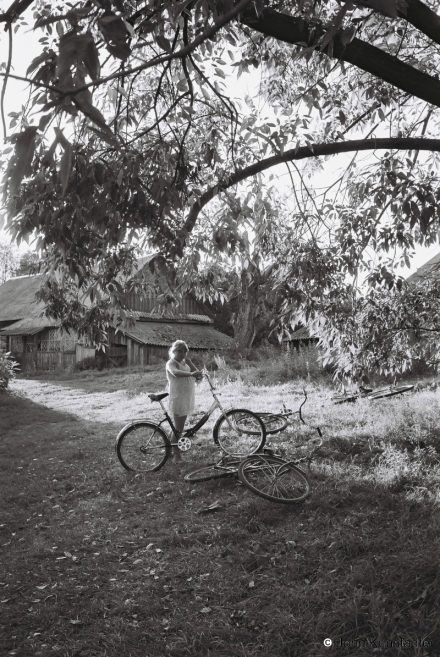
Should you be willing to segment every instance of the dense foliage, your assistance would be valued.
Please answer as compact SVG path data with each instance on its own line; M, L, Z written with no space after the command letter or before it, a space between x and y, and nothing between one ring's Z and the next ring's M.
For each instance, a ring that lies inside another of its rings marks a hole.
M31 85L28 103L13 113L8 127L2 103L2 122L8 142L3 188L10 232L18 241L34 237L51 276L42 294L51 313L84 327L96 320L95 338L103 337L100 327L122 308L127 290L140 283L131 276L137 248L155 248L165 255L173 293L164 297L171 304L189 287L216 296L226 283L219 281L208 290L212 262L229 263L242 287L263 289L270 271L270 289L277 291L277 324L288 327L300 319L317 324L329 349L336 336L345 349L337 355L343 371L366 367L364 356L347 357L347 345L354 344L345 318L358 316L360 302L358 282L368 271L367 283L390 290L401 287L396 266L407 262L416 244L429 245L437 241L439 185L437 166L440 83L438 79L440 32L437 0L388 0L347 3L276 0L209 1L97 0L76 3L15 0L1 16L12 48L15 32L26 30L28 16L41 36L41 52L29 62L26 78ZM283 164L291 179L290 197L273 203L274 186L263 172ZM325 190L315 188L316 174L331 169L324 158L344 156L339 179L333 175ZM259 78L259 90L237 99L233 73L248 81L252 70ZM403 361L390 350L376 350L367 363L381 362L386 369L400 369ZM2 99L15 76L12 56L4 63ZM382 329L377 314L366 312L375 343ZM353 351L362 355L369 341L359 341ZM280 239L274 238L273 222L280 227ZM252 339L242 331L244 347ZM362 161L360 152L375 153Z
M0 353L0 390L5 389L8 387L9 380L14 377L18 369L18 363L14 361L10 353L6 352L7 353Z

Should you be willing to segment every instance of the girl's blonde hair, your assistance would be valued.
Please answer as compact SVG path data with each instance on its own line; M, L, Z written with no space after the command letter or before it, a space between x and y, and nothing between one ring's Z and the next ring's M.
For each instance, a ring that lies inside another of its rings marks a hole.
M173 356L174 351L179 347L184 347L187 353L189 349L186 343L182 340L176 340L171 346L169 350L169 357L172 358Z

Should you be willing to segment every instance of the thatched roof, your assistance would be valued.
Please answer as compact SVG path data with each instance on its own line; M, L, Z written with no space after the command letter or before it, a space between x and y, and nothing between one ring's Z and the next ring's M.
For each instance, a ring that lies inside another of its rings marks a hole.
M138 321L133 328L121 330L125 335L135 341L145 345L168 346L174 341L178 339L182 339L188 344L189 348L200 349L225 349L229 348L234 344L233 339L216 330L210 326L199 326L195 324L168 322L148 322Z
M20 320L26 317L39 317L44 310L44 302L36 302L35 295L44 281L44 277L40 275L38 276L23 276L12 278L0 286L0 322L10 322Z

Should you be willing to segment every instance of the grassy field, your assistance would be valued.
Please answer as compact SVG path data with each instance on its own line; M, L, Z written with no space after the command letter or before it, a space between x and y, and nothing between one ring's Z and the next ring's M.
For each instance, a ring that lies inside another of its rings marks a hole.
M114 456L114 440L129 401L147 412L146 392L162 388L165 380L157 367L149 370L98 372L17 381L9 393L0 393L1 496L4 503L0 531L3 571L1 577L1 654L18 656L95 657L284 657L338 655L440 656L439 574L440 500L440 413L438 392L426 390L408 396L373 403L363 400L347 406L332 406L328 386L308 382L307 430L292 430L270 440L275 447L297 457L307 453L318 423L326 440L311 465L312 497L297 506L280 506L254 496L234 479L190 485L183 481L183 474L207 463L216 455L208 426L185 455L183 466L167 463L161 472L146 477L125 473ZM262 387L255 378L218 379L219 392L226 405L244 406L256 410L278 410L284 402L297 407L303 382L297 379ZM92 401L97 394L113 395L107 409L95 413ZM201 408L209 404L209 389L202 383L197 396ZM65 412L71 399L74 413ZM324 645L326 637L333 641L331 648ZM215 513L207 508L218 501Z

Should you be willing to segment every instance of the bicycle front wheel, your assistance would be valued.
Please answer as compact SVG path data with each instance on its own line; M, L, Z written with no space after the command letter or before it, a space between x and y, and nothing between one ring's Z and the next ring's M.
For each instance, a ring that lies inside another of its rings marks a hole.
M230 409L218 418L213 430L214 442L227 454L237 456L243 456L255 453L262 449L265 443L266 437L266 430L264 424L258 415L246 409Z
M258 413L258 415L263 422L265 426L267 436L268 435L277 433L283 431L287 427L288 423L287 419L281 415L274 414L270 413Z
M302 501L309 495L310 485L307 477L303 471L294 464L276 456L258 454L249 456L241 462L238 468L238 476L243 485L256 494L268 500L285 504L292 504Z
M368 394L368 399L373 400L384 398L386 398L397 395L402 394L413 389L415 387L412 385L406 385L402 386L391 386L375 391L369 395Z
M162 428L152 422L146 421L142 421L134 424L132 423L123 428L119 434L116 443L116 451L119 461L126 470L138 472L151 472L159 470L165 463L171 452L171 447L170 442L166 434Z
M237 474L237 466L222 466L217 463L213 463L185 475L184 480L192 483L213 480L223 478L231 477Z

